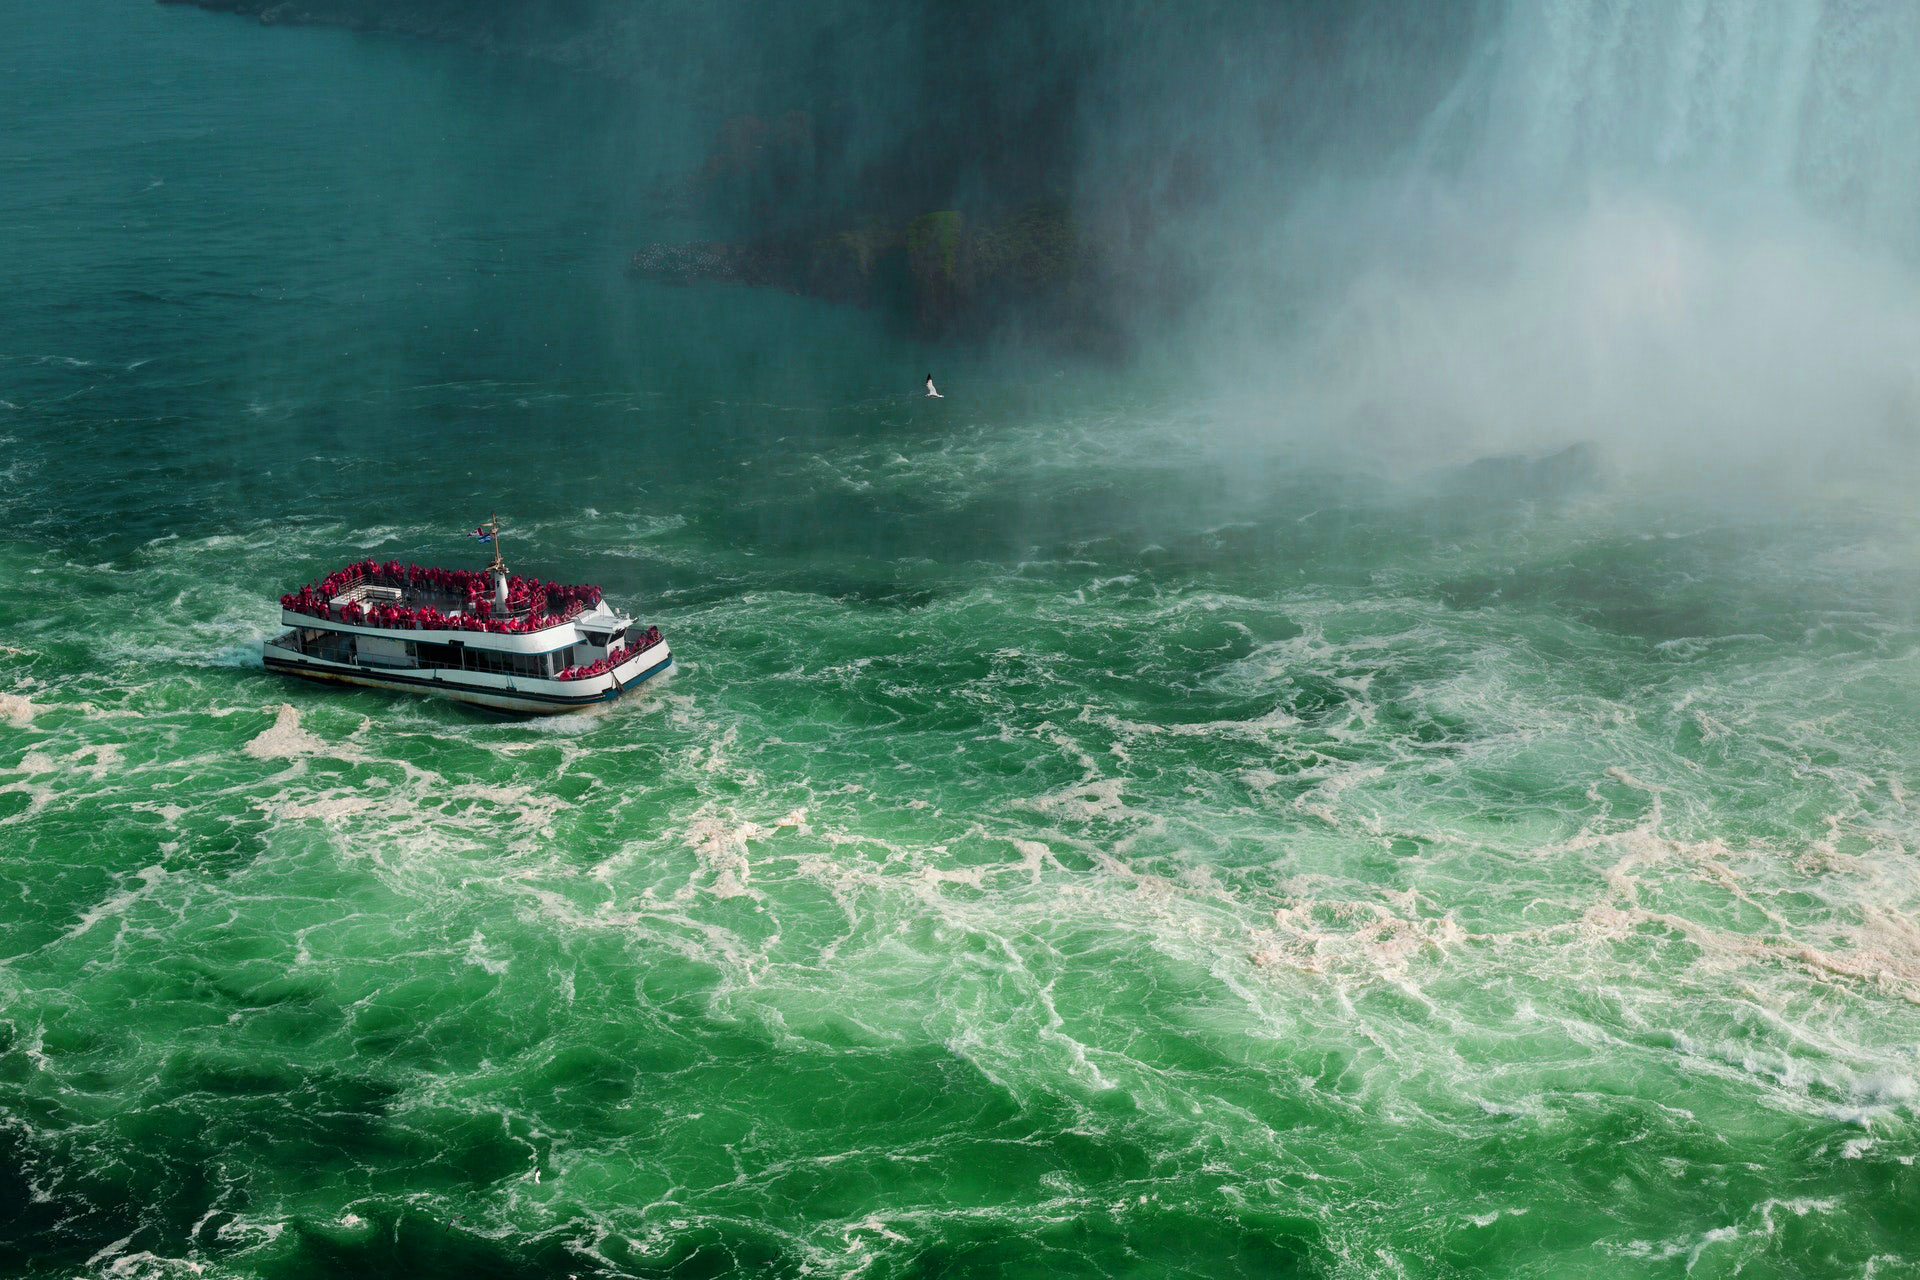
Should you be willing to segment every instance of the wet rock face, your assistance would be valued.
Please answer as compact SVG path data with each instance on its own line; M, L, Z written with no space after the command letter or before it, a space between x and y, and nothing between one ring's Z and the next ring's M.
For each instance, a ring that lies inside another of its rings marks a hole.
M988 330L1014 310L1048 312L1057 339L1070 344L1106 324L1099 308L1086 301L1108 264L1085 245L1070 215L1062 209L1032 208L997 221L976 223L957 210L934 211L905 221L875 222L809 238L654 243L637 250L628 264L637 275L674 286L718 282L773 288L858 306L898 306L911 315L915 330L927 338Z
M925 214L909 223L904 234L909 275L912 282L915 320L922 332L937 333L952 327L974 290L971 268L971 255L966 252L965 221L959 213L951 210Z
M732 117L718 128L705 160L691 182L700 209L721 225L748 227L762 234L776 232L813 216L823 197L819 180L819 158L812 116L794 109L769 120L753 115Z
M739 238L647 245L634 254L629 265L639 276L675 285L721 282L776 288L841 303L895 310L924 338L985 333L1015 312L1043 314L1046 332L1065 345L1078 345L1085 334L1113 328L1096 302L1095 281L1112 283L1119 275L1063 202L1029 202L1011 207L904 209L885 214L864 213L846 192L831 190L820 174L842 167L835 144L811 115L797 111L773 118L735 116L717 128L704 159L687 178L687 197L712 225L742 228ZM877 204L889 200L885 190L869 197Z
M1179 277L1189 240L1176 224L1216 192L1210 156L1193 152L1156 178L1169 144L1155 131L1102 160L1085 125L1090 93L1105 120L1115 107L1099 94L1137 98L1116 71L1137 65L1137 47L1220 42L1187 33L1188 19L1155 19L1117 36L1108 6L1085 0L1036 7L1016 0L835 0L824 7L756 8L740 0L677 7L626 0L164 0L286 25L309 23L427 38L562 66L606 80L669 86L709 141L661 196L696 219L701 241L639 247L633 271L674 285L732 281L885 310L924 336L983 334L1015 318L1049 343L1104 349L1193 292ZM1196 0L1212 17L1193 20L1204 33L1242 28L1249 20L1226 0ZM732 116L718 120L718 104L739 104Z

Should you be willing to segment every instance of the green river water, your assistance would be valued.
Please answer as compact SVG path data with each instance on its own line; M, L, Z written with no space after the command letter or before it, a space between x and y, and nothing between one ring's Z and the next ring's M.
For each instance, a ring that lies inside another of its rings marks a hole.
M0 1273L54 1276L1895 1276L1920 1274L1919 574L1913 508L1818 497L1769 508L1599 491L1557 499L1396 485L1212 432L1215 407L1144 376L1110 382L1044 361L932 353L886 335L881 318L769 292L652 287L623 274L625 252L676 231L673 103L610 105L553 72L401 41L276 29L178 8L92 0L13 15L0 63L0 1020ZM605 712L521 722L442 703L294 686L259 667L280 592L355 557L477 564L461 533L499 509L516 570L600 584L673 641L677 670ZM925 365L940 367L947 401L915 398Z

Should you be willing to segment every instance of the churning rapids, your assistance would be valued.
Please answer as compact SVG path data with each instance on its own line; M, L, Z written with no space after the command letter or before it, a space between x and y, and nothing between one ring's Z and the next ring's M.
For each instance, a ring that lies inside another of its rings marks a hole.
M1920 750L1920 526L1845 477L1711 500L1552 469L1472 465L1407 477L1248 439L1237 409L1158 381L930 352L883 333L875 318L776 293L652 287L620 273L680 155L630 157L635 122L547 72L450 50L92 0L23 16L1 56L0 525L0 1272L126 1276L491 1275L1899 1276L1920 1270ZM290 688L259 668L279 589L352 556L449 561L493 506L514 513L516 569L599 581L674 637L678 673L609 712L528 724L430 703ZM641 169L630 192L605 189L609 154Z

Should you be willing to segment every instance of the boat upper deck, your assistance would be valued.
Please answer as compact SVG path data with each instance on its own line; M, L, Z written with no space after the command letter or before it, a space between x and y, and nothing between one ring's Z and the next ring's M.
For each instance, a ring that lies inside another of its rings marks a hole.
M488 572L365 560L347 566L280 598L284 610L316 619L381 629L455 631L524 635L567 623L600 603L602 596L599 586L555 583L507 575L504 609L498 605L495 578Z

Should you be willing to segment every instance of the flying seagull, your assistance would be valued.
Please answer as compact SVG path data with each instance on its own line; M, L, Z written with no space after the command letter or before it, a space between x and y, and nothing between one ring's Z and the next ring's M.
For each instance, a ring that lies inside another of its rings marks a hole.
M928 373L925 380L926 396L933 398L945 398L936 388L934 383L932 374Z

